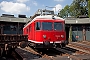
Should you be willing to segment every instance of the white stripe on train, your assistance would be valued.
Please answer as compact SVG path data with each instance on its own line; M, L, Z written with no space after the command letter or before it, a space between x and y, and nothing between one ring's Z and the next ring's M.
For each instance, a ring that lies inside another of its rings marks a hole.
M32 40L27 40L34 43L38 43L43 44L43 42L34 41ZM61 43L61 41L55 41L54 43ZM53 42L50 41L50 43L53 43Z

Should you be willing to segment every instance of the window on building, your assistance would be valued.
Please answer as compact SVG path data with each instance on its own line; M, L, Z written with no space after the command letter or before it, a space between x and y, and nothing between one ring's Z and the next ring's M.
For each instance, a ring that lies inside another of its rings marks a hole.
M73 26L72 29L72 31L82 31L83 29L83 27L81 26Z
M19 30L19 31L23 31L23 27L25 27L21 24L20 23Z
M12 25L10 25L11 31L16 31L16 26Z
M10 31L10 25L6 25L2 28L6 31Z
M77 31L78 29L78 27L77 26L73 26L72 29L72 31Z
M90 26L86 26L85 30L86 28L86 31L90 31Z

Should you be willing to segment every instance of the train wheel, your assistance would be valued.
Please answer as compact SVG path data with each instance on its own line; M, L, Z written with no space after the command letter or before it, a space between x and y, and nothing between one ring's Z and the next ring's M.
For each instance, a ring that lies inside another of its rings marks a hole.
M27 45L28 44L24 41L20 42L19 44L21 48L25 48Z

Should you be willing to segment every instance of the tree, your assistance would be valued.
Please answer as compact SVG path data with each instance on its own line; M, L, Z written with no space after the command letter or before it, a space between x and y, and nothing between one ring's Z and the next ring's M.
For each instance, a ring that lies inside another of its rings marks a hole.
M64 7L65 13L65 17L68 17L69 15L69 5L67 5Z
M76 11L74 7L76 6L72 4L71 3L69 10L70 11L69 14L71 16L76 16Z
M90 19L90 0L88 0L88 15Z
M64 18L65 16L65 12L63 8L59 13L59 17L60 17Z
M90 17L90 0L89 1L87 0L73 0L72 4L69 6L67 5L64 7L65 8L61 10L59 14L60 17L64 17L65 18L69 16L79 17L79 16L83 15L87 16L89 14Z
M63 9L59 12L59 16L63 18L65 18L69 16L69 5L67 5L63 8L65 9Z

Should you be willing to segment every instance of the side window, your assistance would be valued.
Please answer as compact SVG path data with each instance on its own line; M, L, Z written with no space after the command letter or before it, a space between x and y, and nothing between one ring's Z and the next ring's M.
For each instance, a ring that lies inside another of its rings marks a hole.
M29 28L29 32L31 32L32 27L30 25Z
M29 33L31 30L31 26L29 26Z
M28 27L27 29L27 35L28 33Z
M36 30L40 30L40 22L36 22Z

